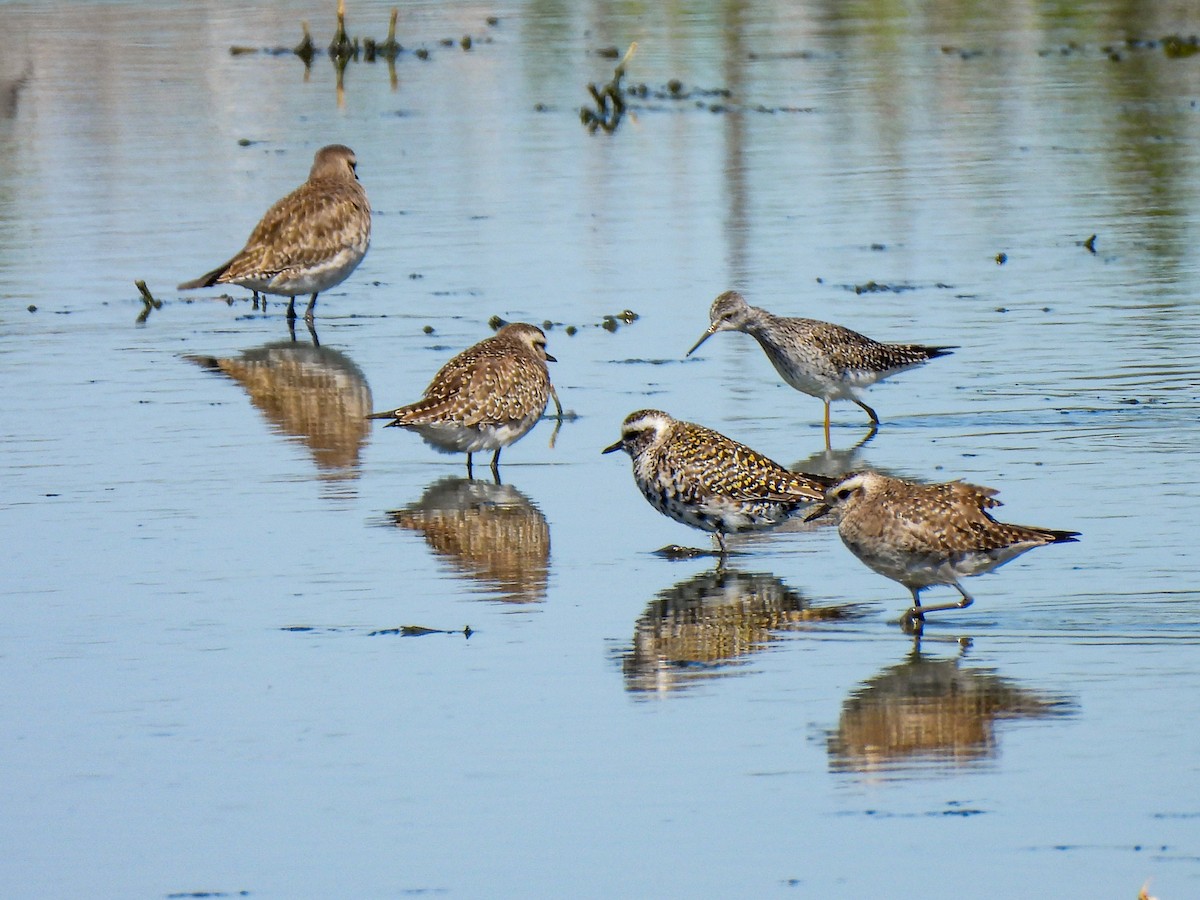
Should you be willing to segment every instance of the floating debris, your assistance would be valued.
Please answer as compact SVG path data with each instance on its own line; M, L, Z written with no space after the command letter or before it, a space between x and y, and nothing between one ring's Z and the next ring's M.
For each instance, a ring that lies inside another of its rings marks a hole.
M394 628L381 629L370 632L368 636L394 635L405 636L424 636L432 634L462 635L467 639L474 633L469 625L459 630L448 630L429 628L422 626L407 625Z
M1007 254L1004 252L1000 252L994 257L995 261L998 265L1003 265L1007 262L1008 258Z
M686 547L675 544L671 544L653 551L654 555L671 560L687 560L718 555L716 551L709 549Z
M1097 234L1092 234L1089 238L1082 242L1082 246L1089 252L1096 255L1095 243L1097 238Z
M1178 35L1170 35L1162 38L1161 43L1165 56L1174 59L1190 57L1200 51L1200 41L1195 34L1185 38Z
M893 285L877 283L873 279L863 284L856 284L853 288L856 294L890 292L898 293L915 290L915 286L908 284Z

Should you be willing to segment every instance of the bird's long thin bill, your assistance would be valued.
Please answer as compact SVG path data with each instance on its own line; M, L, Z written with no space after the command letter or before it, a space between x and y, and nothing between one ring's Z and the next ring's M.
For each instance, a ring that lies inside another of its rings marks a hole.
M710 337L716 332L712 328L704 333L701 337L687 352L684 357L689 356L705 342Z
M618 440L618 441L607 447L602 450L602 454L606 454L623 449L623 440Z
M368 419L374 419L397 418L397 410L391 410L369 414L366 418Z

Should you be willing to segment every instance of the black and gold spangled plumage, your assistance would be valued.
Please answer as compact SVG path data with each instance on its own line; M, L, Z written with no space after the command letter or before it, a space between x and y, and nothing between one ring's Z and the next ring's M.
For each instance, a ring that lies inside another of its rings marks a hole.
M387 412L373 414L370 418L393 418L388 426L452 423L468 428L525 421L532 414L540 416L549 399L550 379L546 364L545 337L540 328L524 323L513 323L503 327L497 334L474 345L451 359L436 373L419 401Z
M661 410L646 409L629 414L622 426L621 439L603 451L625 450L632 459L635 482L649 503L662 513L682 523L714 534L723 552L725 535L773 528L802 508L822 498L830 480L819 476L793 472L760 453L709 428L675 419Z
M344 280L366 253L370 240L371 210L366 193L355 174L356 160L353 150L343 145L328 145L317 152L307 181L271 206L253 230L242 250L222 265L192 281L178 285L181 290L224 284L238 284L255 290L287 296L325 291Z

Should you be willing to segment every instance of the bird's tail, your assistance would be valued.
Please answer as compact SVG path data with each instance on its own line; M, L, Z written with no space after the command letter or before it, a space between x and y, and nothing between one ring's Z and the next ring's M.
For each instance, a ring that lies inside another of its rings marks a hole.
M230 263L228 262L215 269L205 274L194 280L182 283L177 286L177 290L187 290L213 286L218 283L221 276L228 270Z

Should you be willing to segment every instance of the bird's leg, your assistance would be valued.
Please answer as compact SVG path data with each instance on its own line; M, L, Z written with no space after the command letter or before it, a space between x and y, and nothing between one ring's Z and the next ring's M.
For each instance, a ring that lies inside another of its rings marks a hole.
M287 319L287 323L291 340L294 344L296 341L295 324L295 320L296 319L292 318Z
M919 597L920 588L916 587L910 588L913 600L913 605L910 609L906 611L901 620L903 630L910 633L920 634L924 621L924 611L922 608Z
M287 312L287 320L292 321L296 319L295 302L295 296L290 297Z
M714 543L716 547L718 559L718 570L723 568L728 555L728 550L725 541L725 537L723 533L716 530L713 534Z
M973 597L966 592L959 583L954 581L953 585L959 592L962 598L956 602L922 607L917 598L917 590L913 591L915 606L905 614L905 620L912 618L923 621L925 613L953 609L963 609L969 607L974 601Z
M497 448L493 456L490 468L496 481L499 482L499 473L498 464L500 456L501 448Z
M314 347L320 347L319 340L315 327L314 322L306 317L306 325L311 337Z
M830 418L830 402L827 398L824 402L824 434L826 449L831 451Z
M259 309L260 296L258 290L253 290L253 302L252 309L257 310ZM262 306L264 313L266 309L265 299Z
M472 453L468 451L467 456L467 471L468 479L473 479L472 457Z
M880 419L874 410L865 403L858 399L852 397L851 399L866 412L870 418L872 425L877 427L880 423Z
M313 293L308 304L305 315L305 320L310 323L314 321L314 310L318 295L317 293Z

